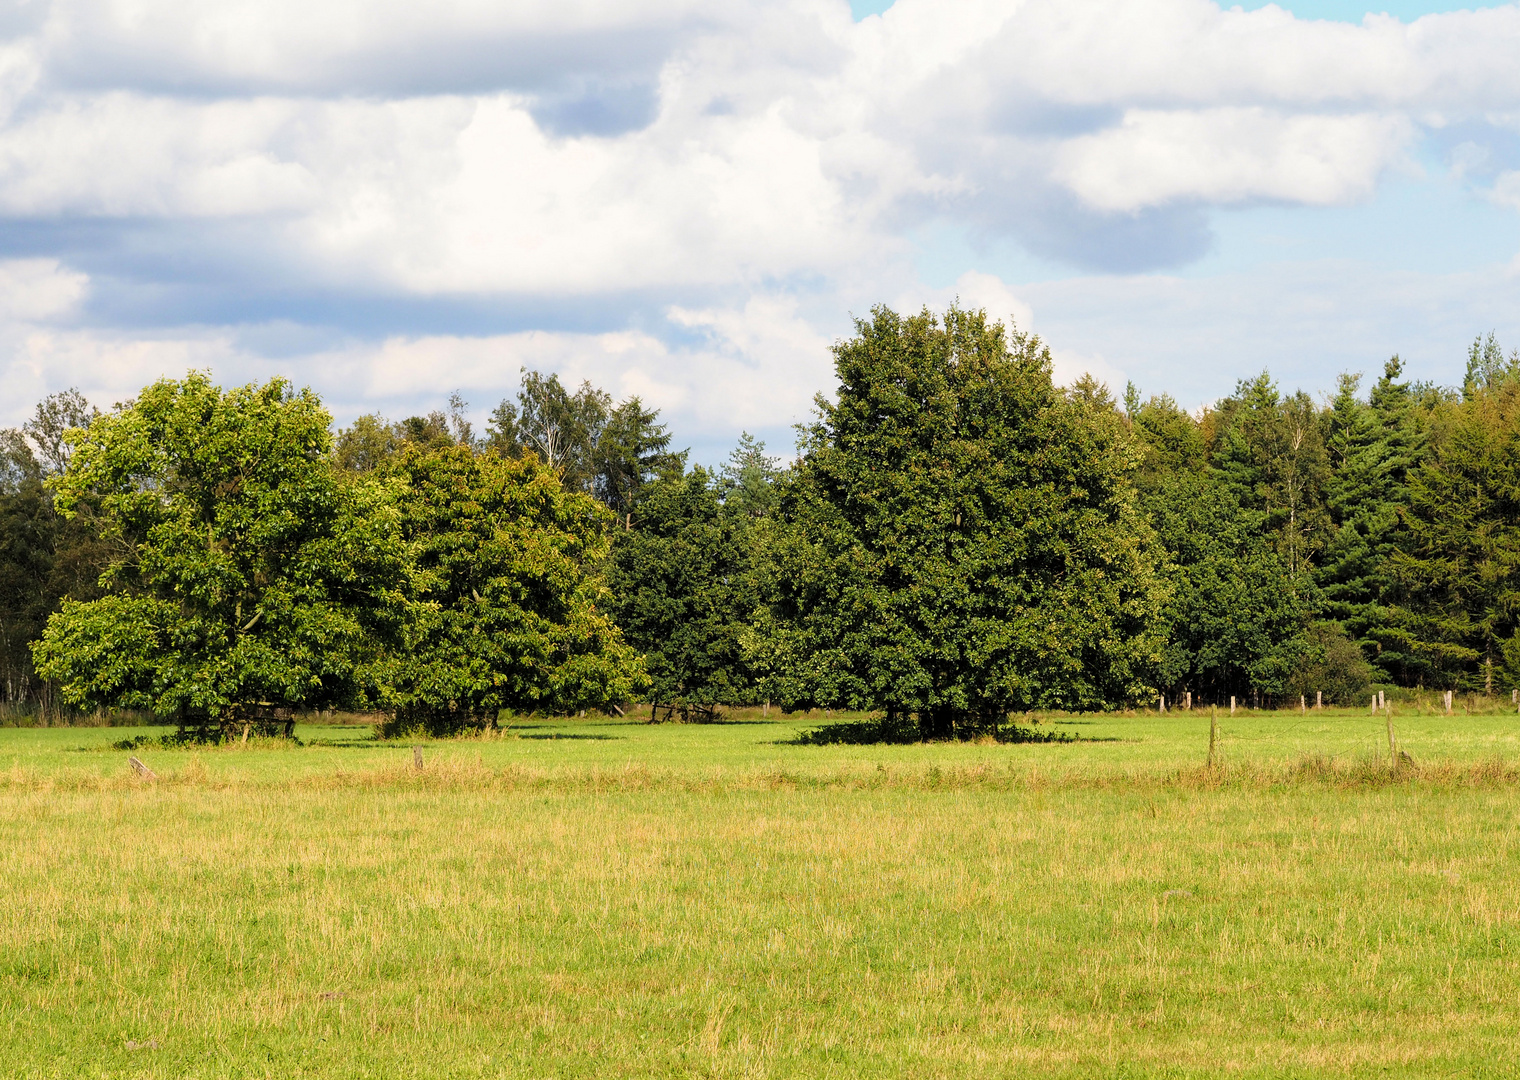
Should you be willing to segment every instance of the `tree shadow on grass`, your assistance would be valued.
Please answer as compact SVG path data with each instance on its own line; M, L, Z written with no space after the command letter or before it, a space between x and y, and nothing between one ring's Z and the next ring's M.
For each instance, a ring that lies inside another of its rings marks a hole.
M926 742L916 722L909 720L880 717L863 720L835 723L799 732L794 739L780 741L785 744L818 746L831 745L874 745L887 744L906 745ZM1005 725L996 732L987 732L980 736L1004 744L1027 743L1066 743L1098 741L1118 741L1111 739L1083 739L1074 734L1054 731L1042 731L1015 725ZM974 741L967 739L935 741Z
M627 736L601 734L571 733L558 733L554 732L526 734L512 730L511 734L521 739L544 740L572 740L611 741L626 740Z

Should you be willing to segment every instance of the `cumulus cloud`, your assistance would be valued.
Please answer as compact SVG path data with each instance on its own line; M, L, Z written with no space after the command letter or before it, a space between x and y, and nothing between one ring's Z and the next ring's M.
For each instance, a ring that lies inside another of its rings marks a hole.
M1105 278L1077 278L1092 295L1106 295L1104 282L1184 266L1211 250L1213 214L1251 205L1339 207L1372 199L1389 173L1413 174L1425 141L1446 139L1453 165L1495 204L1520 208L1513 147L1520 107L1520 7L1350 24L1305 21L1274 5L1246 13L1201 0L898 0L884 15L853 23L845 0L522 0L444 0L426 6L379 0L36 0L0 18L0 221L0 288L16 274L0 312L14 388L89 381L113 395L134 378L202 363L249 374L281 369L256 329L281 319L307 325L316 341L288 351L347 404L408 401L462 387L484 395L509 388L522 364L592 377L623 393L639 393L705 431L800 418L829 375L828 344L876 299L944 304L951 294L1045 331L1056 294L974 273L939 291L918 280L910 236L928 226L962 229L976 244L1006 243ZM1056 350L1061 378L1086 370L1114 383L1137 363L1116 338L1078 332ZM445 325L458 307L506 313L469 330ZM392 311L433 312L427 328L397 329Z

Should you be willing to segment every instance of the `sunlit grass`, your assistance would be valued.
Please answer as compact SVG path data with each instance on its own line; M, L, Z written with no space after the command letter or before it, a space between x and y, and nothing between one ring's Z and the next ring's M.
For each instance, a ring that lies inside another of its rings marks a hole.
M1394 707L1395 735L1414 763L1389 768L1385 717L1362 712L1222 715L1217 767L1206 768L1207 713L1043 719L1081 742L1029 745L800 746L794 736L837 715L679 728L600 719L521 722L496 738L422 743L425 769L413 769L410 744L375 744L364 727L301 727L302 748L274 741L220 748L134 750L160 777L141 782L111 743L140 732L121 729L0 730L0 1076L206 1077L719 1076L1509 1075L1520 1010L1520 719L1506 713L1447 717Z

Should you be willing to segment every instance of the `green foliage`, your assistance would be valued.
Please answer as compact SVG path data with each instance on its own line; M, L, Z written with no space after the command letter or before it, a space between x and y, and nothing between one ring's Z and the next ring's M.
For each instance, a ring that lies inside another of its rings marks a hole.
M73 449L64 437L70 429L87 427L97 413L75 389L46 397L23 428L0 431L0 702L34 701L44 714L55 714L58 706L52 687L35 674L30 645L40 636L47 619L65 596L86 599L99 595L95 582L107 558L106 547L96 535L91 507L87 504L72 518L61 518L55 511L45 481L65 469Z
M1401 511L1408 501L1407 474L1418 455L1422 437L1409 385L1398 381L1403 363L1396 356L1389 360L1367 403L1356 398L1358 378L1343 375L1329 414L1327 443L1333 471L1326 488L1327 505L1335 529L1315 573L1324 597L1324 614L1357 642L1382 679L1407 678L1411 660L1401 636L1394 628L1391 608L1395 587L1391 574L1391 556L1407 540Z
M730 489L731 504L721 500L718 482L705 469L697 468L684 475L670 475L648 486L637 506L633 527L615 531L608 576L611 610L632 646L646 654L652 701L663 703L740 705L755 700L755 679L742 653L741 641L758 600L753 573L750 522L745 510L754 504Z
M1316 701L1316 694L1322 694L1325 704L1352 706L1365 704L1371 689L1373 669L1363 655L1361 648L1335 623L1323 622L1310 627L1301 637L1303 647L1285 687L1290 698L1302 696L1310 705Z
M780 488L775 534L767 546L763 593L769 603L750 644L773 696L789 709L820 707L885 710L890 717L915 713L925 734L940 736L994 727L1010 710L1034 707L1099 708L1150 694L1162 649L1154 626L1164 597L1154 543L1129 482L1139 456L1110 398L1090 382L1065 395L1051 385L1049 351L1036 339L987 322L984 315L951 308L941 320L928 312L905 318L880 307L834 350L840 385L836 402L818 399L819 419L804 430L803 455Z
M627 700L644 686L642 664L608 614L608 595L595 571L606 558L608 513L588 496L564 490L551 469L530 457L510 458L474 453L469 448L408 445L390 462L384 474L394 486L409 570L402 644L376 670L377 694L395 717L389 728L399 732L418 725L437 735L495 723L500 709L527 711L600 707Z
M1486 339L1480 337L1475 339L1469 350L1467 366L1463 383L1463 400L1470 400L1482 391L1497 389L1505 383L1520 379L1520 350L1512 350L1509 356L1505 356L1494 333L1490 332Z
M1266 372L1254 379L1241 381L1234 396L1221 401L1211 462L1219 481L1226 485L1242 507L1264 513L1263 524L1289 573L1299 575L1309 570L1329 539L1330 521L1324 502L1324 489L1330 471L1317 408L1305 392L1283 398Z
M1170 478L1182 472L1196 472L1205 468L1207 463L1207 448L1199 424L1168 395L1153 396L1141 405L1137 391L1131 383L1128 390L1133 394L1132 405L1127 411L1137 438L1143 449L1141 465L1136 477L1137 486L1143 493L1153 492Z
M485 445L502 456L534 455L553 469L567 490L592 493L626 522L642 486L655 476L684 468L685 455L669 452L670 434L658 420L658 410L647 410L637 396L613 406L611 396L585 380L573 394L555 376L524 369L516 404L503 400L492 414Z
M33 649L38 671L58 683L63 700L75 706L145 708L196 725L227 727L276 709L328 707L355 701L364 666L385 627L398 574L395 514L374 484L338 485L329 464L329 417L309 391L296 393L281 379L224 392L196 372L182 381L163 380L145 389L137 400L69 434L74 453L65 472L50 481L59 511L69 518L97 505L103 537L117 552L101 577L106 596L64 602Z
M1314 588L1305 575L1293 575L1270 544L1265 529L1266 513L1240 506L1234 489L1209 473L1177 473L1148 498L1152 522L1171 559L1168 575L1172 590L1165 616L1169 632L1162 682L1174 691L1192 690L1206 700L1221 701L1232 695L1244 698L1253 693L1282 694L1305 646L1300 637L1315 612Z
M1520 620L1520 381L1508 380L1492 388L1481 386L1462 401L1442 404L1430 416L1429 447L1420 466L1409 474L1406 543L1390 558L1390 569L1401 597L1392 622L1414 677L1431 686L1492 691L1504 679L1515 680L1512 643Z

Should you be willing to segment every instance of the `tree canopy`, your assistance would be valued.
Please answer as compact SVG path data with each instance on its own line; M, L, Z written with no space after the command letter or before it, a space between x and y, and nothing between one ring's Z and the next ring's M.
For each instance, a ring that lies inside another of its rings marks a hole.
M1041 707L1081 709L1148 695L1158 673L1164 641L1157 632L1166 590L1159 573L1160 550L1139 506L1132 478L1141 457L1112 401L1089 381L1064 394L1052 385L1049 352L1039 340L960 309L904 317L882 307L833 349L840 386L835 400L818 399L819 418L804 430L801 459L783 481L763 588L769 604L755 631L754 650L772 694L788 708L881 709L894 716L913 715L932 736L995 727L1009 711Z
M327 465L330 418L313 394L279 380L222 391L201 373L180 381L162 380L145 389L136 401L68 434L73 453L66 469L50 481L58 510L68 518L89 502L99 506L101 533L116 551L102 577L105 596L65 600L34 649L37 667L70 704L151 709L189 724L229 726L270 716L270 710L327 707L356 700L360 671L385 629L389 591L399 579L396 517L376 487L338 484Z

